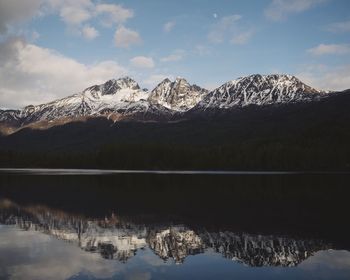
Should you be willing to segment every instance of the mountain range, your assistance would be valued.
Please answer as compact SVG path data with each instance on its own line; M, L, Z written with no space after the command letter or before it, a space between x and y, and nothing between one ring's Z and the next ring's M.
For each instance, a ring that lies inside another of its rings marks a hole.
M120 120L153 121L187 119L194 114L204 114L208 111L229 110L250 105L264 106L274 104L285 104L301 102L317 101L329 95L328 92L315 89L305 84L295 77L290 75L260 75L256 74L230 81L211 91L189 83L183 78L176 78L174 82L166 78L151 91L141 89L138 83L129 77L109 80L103 84L89 87L79 93L41 105L29 105L21 109L11 110L0 110L0 130L4 134L9 134L23 127L44 128L79 120L96 117L104 117L115 122Z
M151 91L141 88L137 82L128 77L110 80L103 84L91 86L81 92L49 103L10 110L0 110L0 167L49 167L133 169L187 169L272 170L350 170L349 126L350 120L350 91L336 92L329 92L312 88L293 76L287 75L252 75L230 81L215 89L210 91L189 83L184 78L177 78L173 81L165 79Z

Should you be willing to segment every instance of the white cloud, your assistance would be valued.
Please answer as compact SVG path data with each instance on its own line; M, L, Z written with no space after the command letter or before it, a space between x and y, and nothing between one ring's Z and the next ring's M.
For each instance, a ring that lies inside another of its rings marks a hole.
M264 12L266 17L271 20L275 21L279 21L284 19L290 14L294 14L303 12L311 8L327 1L328 0L272 0L272 1L269 5L265 10Z
M152 68L156 65L151 57L139 56L138 56L131 59L130 60L131 65L138 68Z
M185 57L186 53L184 50L178 49L180 50L175 50L174 52L167 56L162 58L161 59L162 62L173 62L181 60Z
M167 33L168 33L175 27L176 23L177 22L172 21L168 21L170 22L165 23L163 27L163 31Z
M38 14L42 0L25 0L27 1L19 0L0 0L0 34L6 33L11 25L29 20L34 16Z
M74 93L79 92L90 85L102 83L109 79L127 74L127 70L114 61L104 61L91 65L86 65L68 57L62 55L50 49L40 47L33 44L29 44L23 40L16 38L1 43L0 48L0 105L3 107L18 107L30 104L37 104L51 101L54 99L64 97Z
M217 44L222 43L229 39L231 44L242 45L247 43L254 33L252 28L245 25L241 23L242 15L233 15L227 16L222 18L216 23L212 26L208 34L208 40L212 43Z
M199 55L201 56L205 55L209 55L211 53L211 49L207 46L200 44L199 44L194 47L194 53Z
M314 55L321 56L319 55L323 55L338 54L336 55L349 54L350 52L350 44L321 44L316 47L309 49L308 52Z
M51 1L52 6L60 11L59 12L59 13L62 20L67 24L72 26L77 25L79 25L87 21L93 17L93 16L92 12L94 8L94 4L89 0L63 0L59 1Z
M349 21L337 22L333 23L329 25L328 25L326 29L331 32L337 33L341 33L350 32L350 19Z
M303 68L296 76L300 78L304 82L314 87L319 89L330 90L337 90L341 91L350 88L350 65L345 65L333 67L322 65L310 65Z
M237 14L235 15L227 16L220 19L220 21L213 25L208 35L208 38L210 42L215 43L222 43L227 35L227 33L231 33L235 31L236 27L236 23L242 18L242 16Z
M82 32L83 37L84 37L89 40L92 40L99 36L99 33L95 28L88 25L87 25L83 27Z
M251 30L247 30L247 31L240 33L237 34L232 38L230 42L233 44L238 45L242 45L247 43L252 36L253 35L253 31Z
M134 13L132 10L128 9L125 8L120 5L114 4L98 4L95 9L97 14L99 15L103 14L104 16L102 21L107 25L111 25L114 23L120 24L125 22L130 18L134 17Z
M114 36L115 41L115 45L118 47L124 48L128 48L129 46L142 43L142 40L138 32L135 31L124 27L125 26L121 26L119 27L118 27L115 33L115 38Z

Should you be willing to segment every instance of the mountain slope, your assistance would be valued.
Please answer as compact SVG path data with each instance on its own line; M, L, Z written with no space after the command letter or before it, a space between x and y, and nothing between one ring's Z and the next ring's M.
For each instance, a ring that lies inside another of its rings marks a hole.
M9 134L28 126L34 128L46 129L50 127L76 121L84 121L91 118L102 117L113 120L113 122L125 120L142 121L177 121L194 117L192 113L206 115L208 111L213 112L235 110L249 105L266 106L275 104L280 105L292 103L301 103L313 101L317 101L330 95L325 92L317 90L308 86L295 77L288 75L252 75L231 81L210 92L196 85L192 85L182 78L177 78L173 82L168 79L163 80L157 87L150 92L141 88L134 80L128 77L110 80L103 84L92 86L79 93L44 104L34 106L30 105L18 110L0 110L0 133Z
M149 98L150 102L160 104L170 109L178 111L186 111L190 109L196 105L208 91L196 85L190 85L185 79L181 78L176 78L175 82L171 82L168 78L164 80L153 89L151 93Z
M85 122L72 122L44 130L22 129L6 137L0 137L0 154L3 160L1 164L5 167L14 166L35 167L78 167L124 169L201 169L258 170L349 170L350 166L349 126L350 120L350 91L325 97L318 102L292 103L282 105L248 106L228 111L222 110L217 114L192 115L190 111L183 115L181 122L114 122L103 117L90 119ZM82 156L85 160L81 161Z
M316 100L320 99L326 93L310 87L301 82L300 80L293 76L287 75L261 75L257 74L230 81L224 84L218 88L206 94L195 108L200 110L220 108L226 109L239 106L245 106L253 104L258 105L283 104L293 102L298 102Z
M0 111L0 122L9 126L21 126L44 121L52 122L65 118L69 121L85 116L104 116L111 117L115 120L121 118L137 114L141 120L143 115L152 115L156 117L165 114L171 114L169 110L158 105L153 105L146 101L149 95L146 90L142 90L136 82L128 77L124 77L116 80L110 80L103 84L91 86L80 93L76 94L48 103L35 106L30 105L20 110L12 110Z

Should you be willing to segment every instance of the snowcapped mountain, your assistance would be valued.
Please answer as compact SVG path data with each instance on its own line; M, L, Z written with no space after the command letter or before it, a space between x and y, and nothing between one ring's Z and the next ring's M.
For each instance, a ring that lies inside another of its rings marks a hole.
M303 83L294 76L288 75L262 75L256 74L230 81L224 84L218 88L206 94L196 107L196 109L206 109L221 108L226 109L238 106L244 106L253 104L258 105L283 104L294 102L300 102L316 100L325 95L325 92L317 90Z
M149 97L149 101L153 103L159 104L167 108L178 111L186 111L194 107L202 98L208 91L196 85L191 85L183 78L179 77L173 82L168 79L164 80L153 89Z
M174 81L166 79L160 83L150 93L145 89L141 89L137 82L128 77L110 80L100 85L94 85L79 93L48 103L34 106L30 105L17 110L0 109L0 131L6 134L11 133L17 129L27 125L45 128L51 126L85 118L98 117L105 117L117 121L126 119L139 121L148 120L156 121L173 119L177 117L182 118L186 112L197 112L204 113L209 109L229 109L253 104L258 105L267 105L314 101L326 96L326 92L317 90L303 83L294 76L286 75L260 75L256 74L230 81L210 92L196 85L189 84L184 78L178 78Z
M0 122L10 125L14 125L21 126L42 121L48 121L50 122L64 119L69 120L80 117L103 116L110 117L117 120L126 116L131 116L137 114L150 114L155 115L170 114L169 110L157 104L150 104L147 100L149 94L147 90L141 89L135 81L128 77L110 80L103 84L92 86L79 93L48 103L35 106L31 105L25 107L19 110L6 110L0 111Z

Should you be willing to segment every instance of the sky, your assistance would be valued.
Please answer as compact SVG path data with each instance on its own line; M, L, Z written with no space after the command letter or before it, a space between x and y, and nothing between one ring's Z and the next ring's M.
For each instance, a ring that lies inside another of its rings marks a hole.
M130 76L144 88L152 89L165 78L185 77L189 82L209 89L213 89L228 81L245 75L279 73L295 75L304 82L319 89L340 90L350 88L350 0L157 0L0 0L0 108L17 108L32 104L39 104L79 92L91 85L103 83L109 79Z

